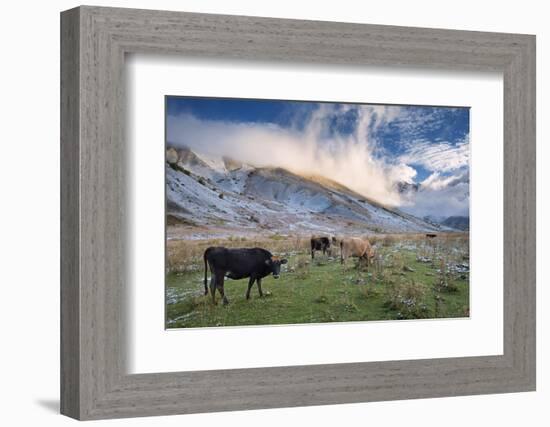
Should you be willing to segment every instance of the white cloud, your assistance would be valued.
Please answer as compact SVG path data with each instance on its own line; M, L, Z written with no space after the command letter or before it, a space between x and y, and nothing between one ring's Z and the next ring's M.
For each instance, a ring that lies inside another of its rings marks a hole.
M469 187L468 183L461 183L454 186L448 186L437 190L431 189L427 189L419 190L415 198L414 204L403 207L404 210L420 217L427 215L442 218L450 216L469 216Z
M393 166L389 169L388 174L389 179L394 183L400 182L409 183L413 183L416 176L417 172L414 168L408 165L403 163L398 164Z
M322 104L310 114L305 124L284 128L274 124L250 122L229 122L199 119L188 113L167 116L167 134L169 143L181 146L185 145L198 152L218 156L225 155L261 167L283 167L296 173L320 175L338 182L367 197L389 206L401 206L406 210L419 216L430 215L468 215L468 169L469 155L468 138L457 144L419 140L401 142L406 149L405 153L396 158L389 155L379 156L386 151L380 141L375 140L372 135L382 126L396 123L406 132L415 133L414 129L420 125L433 126L434 114L425 117L396 106L365 106ZM413 183L418 174L413 165L422 165L425 169L435 172L422 182L421 190L416 193L400 194L395 184L399 182ZM352 109L356 111L356 121L354 131L348 134L339 134L330 131L331 118L339 120ZM464 173L465 181L459 182Z
M416 141L412 143L406 153L400 156L400 161L404 163L415 165L415 164L423 166L428 170L442 172L450 172L468 166L469 162L469 147L468 136L466 139L456 144L452 144L448 142L441 142L435 143L427 141Z
M352 134L328 137L327 116L335 113L335 107L328 104L321 104L320 108L314 112L303 130L283 128L273 124L257 123L241 123L201 120L189 114L167 117L168 141L173 144L187 146L194 150L212 155L226 155L257 166L283 167L297 173L322 175L340 183L365 196L391 206L401 205L401 197L392 184L398 179L410 181L415 174L415 170L405 165L395 165L373 155L373 144L369 137L369 124L373 121L384 122L386 112L376 107L358 107L358 117L356 129Z
M429 216L442 218L455 215L462 216L469 216L469 178L467 170L462 169L456 174L448 176L444 176L437 172L432 173L428 178L421 182L418 192L413 194L408 193L408 199L403 208L404 210L418 216L431 215Z
M434 190L440 190L446 187L457 178L453 176L441 176L439 172L434 172L427 178L421 182L421 187L425 189Z

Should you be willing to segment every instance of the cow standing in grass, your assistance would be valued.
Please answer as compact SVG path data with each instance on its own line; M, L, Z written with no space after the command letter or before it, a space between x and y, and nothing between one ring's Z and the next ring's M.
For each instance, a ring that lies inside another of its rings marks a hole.
M224 291L224 281L225 277L235 280L249 278L248 288L246 294L246 299L250 299L250 291L255 281L257 283L260 296L262 298L261 280L265 277L271 274L277 279L280 274L281 265L287 263L287 259L281 259L272 255L269 251L261 248L241 248L233 249L222 247L208 247L204 253L205 274L204 281L205 295L208 295L207 276L208 265L210 268L211 274L210 289L213 303L216 303L215 295L216 289L219 291L224 305L229 302Z
M332 253L331 244L336 244L336 240L335 237L330 238L325 236L311 236L310 242L311 246L311 258L314 259L315 251L322 251L324 256L328 253L330 257Z
M350 257L356 257L361 260L365 260L367 267L373 259L375 255L374 250L371 245L368 239L357 238L355 237L350 238L344 238L340 241L341 255L340 253L341 264L344 264L345 260Z

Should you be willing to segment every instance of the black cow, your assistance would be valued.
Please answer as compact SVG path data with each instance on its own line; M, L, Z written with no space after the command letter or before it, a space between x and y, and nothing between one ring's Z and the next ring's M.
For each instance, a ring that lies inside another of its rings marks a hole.
M261 279L271 274L277 279L279 277L281 265L287 263L287 259L281 259L272 255L269 251L261 248L241 248L233 249L222 247L208 247L204 253L205 274L204 281L205 295L208 295L207 278L207 272L208 266L210 266L211 276L210 287L213 303L216 304L215 295L216 288L221 295L224 305L229 302L224 293L224 278L227 277L234 280L249 278L248 288L246 294L246 299L250 299L250 293L252 285L256 282L258 286L260 297L263 296L261 285Z
M311 245L311 258L314 259L314 254L316 250L322 251L324 256L328 251L329 257L331 254L331 241L336 244L336 238L334 237L331 238L323 236L312 236L310 241Z

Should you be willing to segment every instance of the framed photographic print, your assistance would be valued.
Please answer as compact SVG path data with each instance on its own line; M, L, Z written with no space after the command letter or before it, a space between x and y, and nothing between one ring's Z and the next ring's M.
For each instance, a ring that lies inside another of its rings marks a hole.
M535 390L535 36L79 6L61 14L62 65L61 138L62 173L61 412L78 420L189 413Z
M376 105L276 100L206 98L166 96L166 235L167 241L166 328L314 323L345 321L469 317L469 108L461 107ZM225 307L212 308L218 295ZM239 295L230 306L228 296L238 291ZM204 290L196 284L203 281ZM358 260L350 267L350 259Z

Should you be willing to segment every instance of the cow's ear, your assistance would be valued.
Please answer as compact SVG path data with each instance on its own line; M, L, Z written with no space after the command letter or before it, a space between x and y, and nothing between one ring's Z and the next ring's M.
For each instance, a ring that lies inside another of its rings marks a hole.
M271 259L266 259L265 262L266 265L270 265L271 263Z
M287 259L282 259L281 262L281 264L286 264L288 262Z

